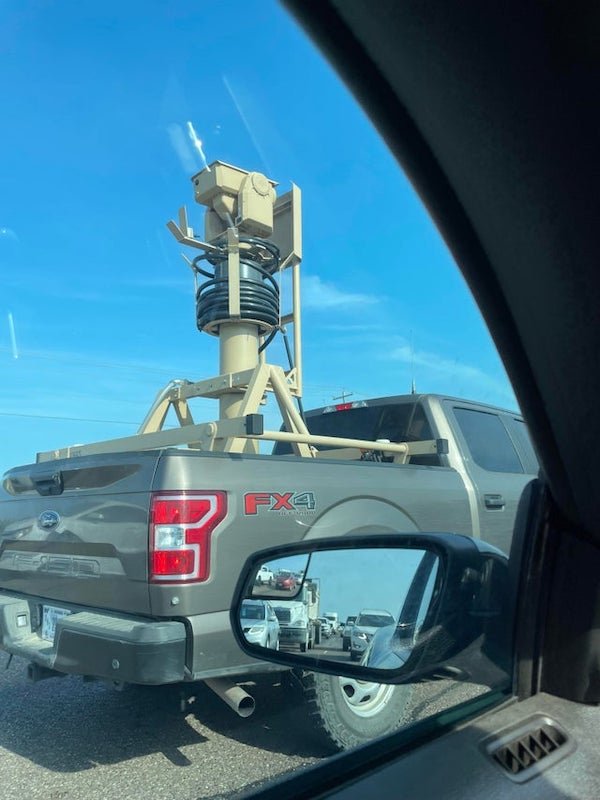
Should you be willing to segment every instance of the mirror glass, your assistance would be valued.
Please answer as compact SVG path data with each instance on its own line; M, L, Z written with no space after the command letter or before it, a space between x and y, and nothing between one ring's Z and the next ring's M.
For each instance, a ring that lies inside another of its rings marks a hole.
M438 555L424 549L390 548L328 550L278 559L260 565L255 574L250 596L241 603L240 624L247 641L260 647L303 655L308 659L349 662L353 661L372 668L390 670L402 667L427 627L435 601L440 575Z

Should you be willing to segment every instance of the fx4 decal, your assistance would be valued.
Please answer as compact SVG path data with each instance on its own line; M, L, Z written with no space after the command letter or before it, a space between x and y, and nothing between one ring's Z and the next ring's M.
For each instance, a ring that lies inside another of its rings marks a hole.
M270 512L289 513L300 513L314 511L316 505L314 492L304 492L296 493L292 491L279 493L277 492L252 492L244 494L244 515L257 515L260 509Z

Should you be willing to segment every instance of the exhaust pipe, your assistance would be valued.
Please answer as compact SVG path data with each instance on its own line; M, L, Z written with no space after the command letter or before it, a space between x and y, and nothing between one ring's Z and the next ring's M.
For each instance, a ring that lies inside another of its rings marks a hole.
M210 678L204 680L204 683L213 691L231 708L242 718L246 718L252 715L255 709L255 702L253 697L240 687L234 683L224 678Z

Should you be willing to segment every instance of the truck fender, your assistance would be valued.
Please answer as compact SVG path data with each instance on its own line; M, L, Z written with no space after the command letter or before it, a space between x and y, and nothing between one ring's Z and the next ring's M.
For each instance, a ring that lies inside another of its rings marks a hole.
M302 539L308 539L356 534L407 532L418 532L419 528L407 512L390 502L377 498L366 496L345 500L329 508L313 522Z

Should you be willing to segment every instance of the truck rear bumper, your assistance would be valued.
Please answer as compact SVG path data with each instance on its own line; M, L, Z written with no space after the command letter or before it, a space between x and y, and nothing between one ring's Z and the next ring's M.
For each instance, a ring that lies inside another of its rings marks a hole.
M117 681L153 685L178 682L185 680L186 630L184 624L178 621L158 621L84 610L68 609L71 613L57 621L53 642L42 638L42 601L3 593L0 597L0 649L27 659L35 664L64 673L77 674Z
M280 630L280 641L296 643L302 643L307 641L309 637L309 632L307 628L282 628Z

